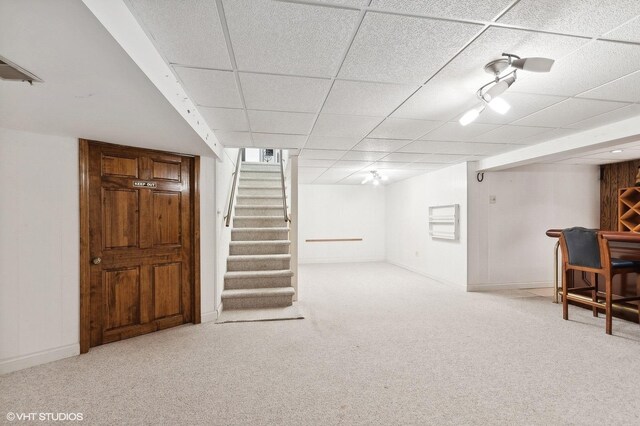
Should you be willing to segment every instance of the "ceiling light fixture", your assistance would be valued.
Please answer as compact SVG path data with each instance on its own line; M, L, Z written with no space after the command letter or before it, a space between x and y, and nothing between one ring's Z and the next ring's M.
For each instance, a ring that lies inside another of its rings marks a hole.
M371 174L366 176L364 180L360 184L365 184L372 181L373 185L379 185L381 181L387 181L389 177L380 174L377 170L370 171Z
M621 149L616 149L611 151L610 152L614 154L615 154L623 152L623 150Z
M473 108L463 115L459 121L461 125L465 126L476 120L487 104L495 112L505 115L511 107L505 100L499 97L502 94L517 80L517 70L521 70L533 72L549 72L554 62L553 59L537 57L527 58L522 58L513 54L503 53L503 58L494 60L485 65L484 70L488 73L494 75L494 80L482 86L476 93L482 104Z

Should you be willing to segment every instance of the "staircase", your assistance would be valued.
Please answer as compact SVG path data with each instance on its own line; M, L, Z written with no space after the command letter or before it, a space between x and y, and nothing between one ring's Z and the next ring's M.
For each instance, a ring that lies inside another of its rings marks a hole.
M291 283L292 277L289 232L288 223L284 218L282 182L280 164L258 163L243 162L239 170L239 183L228 257L222 299L224 310L274 308L291 306L295 292Z

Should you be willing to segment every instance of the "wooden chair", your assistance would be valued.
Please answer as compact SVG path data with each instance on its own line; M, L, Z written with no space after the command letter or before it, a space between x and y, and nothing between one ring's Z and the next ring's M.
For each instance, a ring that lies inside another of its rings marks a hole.
M612 285L613 275L635 272L640 273L640 261L620 259L611 259L608 242L599 231L578 227L563 229L560 239L563 261L563 279L562 283L563 307L563 319L568 320L568 302L572 300L592 307L594 316L598 317L598 309L604 309L606 317L606 334L612 334L612 303L617 303L640 300L640 296L613 298ZM569 288L568 283L573 281L573 271L580 271L594 274L594 283L590 286ZM605 292L598 291L598 275L603 275L605 282ZM583 297L576 297L578 292L591 292L591 302Z

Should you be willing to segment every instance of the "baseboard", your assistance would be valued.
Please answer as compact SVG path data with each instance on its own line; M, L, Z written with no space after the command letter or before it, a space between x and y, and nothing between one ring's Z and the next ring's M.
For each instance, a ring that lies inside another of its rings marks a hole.
M360 259L344 258L330 258L310 259L298 258L298 264L313 264L336 263L366 263L381 262L385 262L385 258L364 258Z
M464 286L429 274L409 266L388 260L385 262L393 265L410 271L430 279L439 283L459 289L464 290Z
M15 371L55 361L73 356L76 356L80 354L80 347L79 343L73 344L34 353L11 358L0 361L0 374L6 374Z
M553 282L518 282L516 283L497 283L475 284L469 284L466 291L471 292L494 291L499 290L520 289L543 288L553 288Z
M219 316L220 311L216 310L205 313L201 313L201 323L213 322L217 320Z

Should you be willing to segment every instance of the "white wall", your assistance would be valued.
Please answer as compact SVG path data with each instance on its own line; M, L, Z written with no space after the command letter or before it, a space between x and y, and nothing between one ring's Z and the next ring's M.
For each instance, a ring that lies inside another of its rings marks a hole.
M78 142L75 138L50 136L0 129L0 374L17 369L73 355L79 353L79 229Z
M79 212L78 139L31 133L0 128L0 374L79 354ZM203 322L216 319L220 281L216 281L216 235L219 223L216 219L216 159L201 156L201 310Z
M467 200L467 165L463 163L396 183L387 186L386 242L386 251L387 261L446 283L450 283L465 288L467 281L467 224L466 220ZM428 206L448 204L460 204L460 238L456 241L433 239L428 234Z
M216 175L216 159L202 156L200 160L200 245L201 251L200 255L201 271L201 322L216 321L218 314L217 309L218 305L216 301L219 296L217 289L216 260L217 247L216 236L217 232L216 201L216 196L218 189Z
M553 279L553 248L556 240L545 236L545 230L552 228L563 228L572 226L599 227L599 166L532 165L496 172L485 172L483 182L477 183L474 162L469 164L469 290L480 290L551 286ZM490 194L496 197L495 205L489 202Z
M231 228L226 228L224 217L227 213L229 198L232 182L232 174L234 171L237 158L238 149L234 148L224 148L223 159L215 161L215 208L208 213L213 216L215 213L215 240L216 252L215 257L212 257L208 260L215 259L216 267L215 280L216 280L214 297L215 303L215 318L220 314L221 304L221 296L224 286L224 275L226 271L226 264L229 251L229 243L231 240Z
M298 190L298 247L299 263L350 262L375 261L383 261L385 257L385 188L366 185L299 185ZM348 242L306 242L307 239L343 239L346 238L362 238L364 241Z

